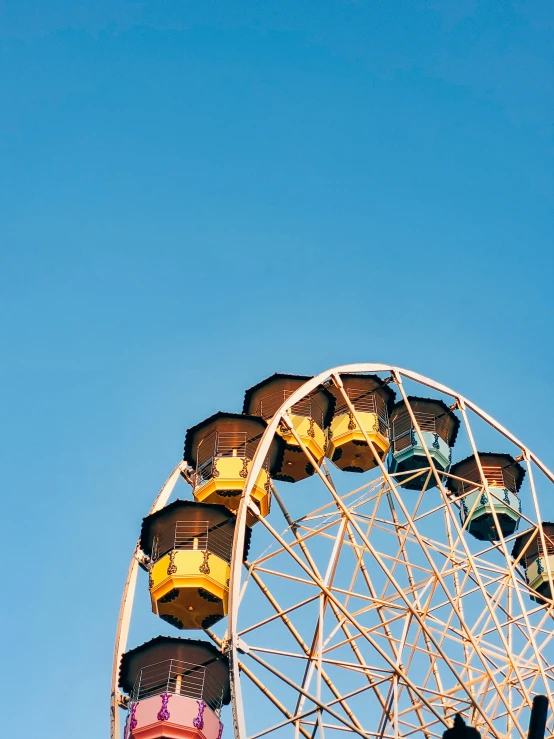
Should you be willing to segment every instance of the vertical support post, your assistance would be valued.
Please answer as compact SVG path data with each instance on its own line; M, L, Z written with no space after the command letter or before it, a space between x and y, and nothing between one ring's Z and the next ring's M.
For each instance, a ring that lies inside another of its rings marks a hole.
M513 654L513 625L512 621L513 615L513 604L512 583L507 583L507 613L508 617L507 634L507 639L509 651L509 654ZM512 685L511 668L509 668L507 677L508 677L506 688L507 692L508 707L512 710ZM511 734L513 723L509 712L507 712L506 719L506 735L508 738Z
M173 659L170 659L169 669L168 672L165 691L168 694L170 691L170 685L172 677L173 671Z

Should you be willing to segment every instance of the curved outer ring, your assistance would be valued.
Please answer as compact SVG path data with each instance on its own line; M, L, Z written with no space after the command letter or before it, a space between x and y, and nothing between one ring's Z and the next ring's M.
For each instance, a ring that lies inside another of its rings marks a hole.
M229 652L232 701L235 739L247 739L238 664L241 645L238 635L238 613L241 593L242 575L242 557L238 553L242 552L241 543L245 534L247 509L250 504L251 492L254 482L257 478L281 420L288 410L328 378L337 374L390 372L396 382L403 376L454 398L462 409L468 408L521 449L523 455L528 462L533 461L542 472L554 483L554 474L511 433L476 405L451 389L424 376L411 371L385 364L365 363L340 365L311 378L287 398L273 417L266 430L255 453L238 510L231 566L228 619L228 648Z
M247 509L251 502L251 490L260 471L279 423L288 410L328 378L335 374L390 372L397 383L402 376L427 386L456 400L462 409L468 408L521 449L526 461L531 461L554 483L554 474L512 434L476 405L451 389L420 374L386 364L368 363L358 363L339 366L323 372L307 381L286 400L275 414L264 433L255 454L247 479L237 514L230 579L227 648L229 652L233 715L235 739L246 739L246 734L238 662L238 655L241 645L238 635L238 614L241 591L242 574L242 543L245 534ZM121 656L125 652L134 598L138 569L142 554L138 541L130 564L123 592L119 615L113 661L110 708L110 739L120 739L120 724L118 707L123 704L118 688L118 675ZM171 473L152 505L149 515L165 506L179 478L187 469L186 462L180 462Z
M118 709L122 702L118 685L119 667L121 659L126 647L135 592L138 570L142 555L139 538L131 559L125 584L121 603L116 634L112 672L110 707L110 739L120 739L120 718ZM177 481L186 468L186 462L179 462L166 481L158 494L151 507L148 515L151 515L165 506L174 488Z

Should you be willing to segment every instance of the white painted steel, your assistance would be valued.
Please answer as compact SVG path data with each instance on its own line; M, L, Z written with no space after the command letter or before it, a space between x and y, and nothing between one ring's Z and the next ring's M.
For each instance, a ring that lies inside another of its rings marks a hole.
M123 592L118 621L113 659L110 704L110 739L120 739L120 724L119 707L121 703L121 697L118 686L119 667L122 656L126 649L128 635L134 601L136 582L141 554L140 545L138 540L132 556ZM179 462L164 484L153 503L148 514L151 515L165 506L181 474L186 468L186 462Z
M321 384L333 376L363 373L391 373L401 388L401 378L404 377L431 388L439 393L452 397L462 409L468 408L515 445L520 448L526 459L535 463L550 481L554 482L554 474L522 442L477 405L450 388L418 373L391 365L375 363L358 363L339 366L321 373L310 379L288 397L272 418L257 448L249 473L237 515L230 583L228 627L228 645L232 668L231 675L235 739L247 739L244 717L245 713L239 676L238 620L243 572L242 555L248 506L252 508L251 491L268 453L276 431L290 409ZM381 463L384 476L388 479L388 473ZM513 723L514 719L508 703L508 712ZM416 421L416 427L422 441L421 433ZM343 399L348 402L347 395ZM317 702L313 696L312 701Z
M303 451L308 453L288 420L287 412L323 382L332 379L341 388L340 375L364 373L390 373L405 399L402 378L416 382L453 399L459 407L474 453L476 449L466 411L471 411L520 449L528 470L535 515L539 521L539 509L531 462L538 467L550 481L554 483L554 475L524 444L483 410L455 391L420 374L386 364L361 363L338 366L313 377L289 396L272 418L255 452L237 514L231 566L227 636L222 641L209 630L208 634L229 654L233 719L235 739L246 739L245 712L240 675L245 674L287 719L283 725L294 718L295 734L310 739L318 727L322 735L330 725L324 722L323 712L339 723L333 726L365 736L361 724L348 707L347 698L335 689L322 664L322 627L315 624L312 647L305 643L288 620L289 608L282 609L269 591L267 596L274 607L277 615L289 629L303 651L310 650L315 659L307 664L304 684L296 685L283 673L278 677L299 692L294 717L279 700L241 660L241 652L246 646L240 637L239 620L240 604L245 586L242 556L248 510L259 512L251 499L251 492L280 423L288 425ZM111 739L120 739L118 706L122 704L117 685L120 658L125 650L133 604L140 550L137 543L125 584L118 623L112 675L111 714ZM267 520L259 522L305 571L306 582L313 581L320 590L320 606L318 624L322 623L327 606L337 618L348 612L329 588L340 551L340 541L336 540L329 568L322 578L314 564L307 567ZM346 533L351 545L356 541L374 556L385 573L389 571L357 522L353 519L337 494L327 470L316 469L317 474L345 516L341 537ZM395 737L400 736L396 708L398 704L398 675L402 676L406 685L412 685L413 695L420 695L421 706L434 711L410 680L397 660L395 646L391 657L382 655L396 671L388 704L381 704L385 718L392 711L394 718L391 722ZM186 462L181 462L173 471L155 500L150 513L160 509L166 504L180 475L186 471ZM511 690L507 696L498 695L506 710L506 729L523 731L512 708ZM355 639L343 623L342 630L358 661L358 670L364 670L363 659L357 650ZM302 712L306 699L319 708L313 722L312 734L308 730L310 711ZM448 520L446 536L460 536L461 528L457 522ZM336 697L331 704L322 701L321 690L324 682ZM440 643L426 633L426 644L444 658ZM446 502L447 494L427 453L438 489ZM394 485L383 462L378 462L382 477L393 490ZM503 541L509 577L515 583L515 571ZM471 703L473 687L472 674L468 667L466 692ZM316 696L307 690L312 672L317 676ZM275 669L253 652L249 655L271 673ZM464 616L462 603L452 605L456 616L463 624ZM492 728L485 711L474 703L484 725ZM503 635L493 608L487 617ZM332 704L340 704L347 714L347 720L332 708ZM302 540L297 538L298 544L309 563L309 552ZM275 495L285 517L290 522L286 509L279 495ZM468 635L468 643L478 649L478 637ZM342 394L355 419L357 413L346 395ZM260 588L265 587L258 573L251 575ZM406 520L411 521L409 512L397 501ZM421 440L422 436L415 417L411 414L415 429ZM529 646L535 656L539 653L539 646L534 643ZM506 648L511 648L512 630L510 626ZM413 610L413 619L422 621L420 615ZM395 505L389 493L392 516ZM519 589L515 587L516 598L522 598ZM381 737L389 736L382 725ZM357 623L352 615L348 614L350 623ZM421 731L429 737L428 730L422 726ZM364 432L368 445L372 448L372 443ZM425 542L421 538L420 547L425 548ZM538 666L545 678L544 667ZM526 609L521 602L520 607L524 613ZM544 537L541 529L542 544L544 548ZM436 575L440 581L441 575L437 570ZM546 557L549 576L550 565ZM406 599L406 607L412 607ZM395 578L389 573L392 583Z

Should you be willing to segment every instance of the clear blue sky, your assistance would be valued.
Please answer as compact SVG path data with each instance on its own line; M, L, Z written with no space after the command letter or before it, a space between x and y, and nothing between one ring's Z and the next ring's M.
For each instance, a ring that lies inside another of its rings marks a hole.
M5 515L1 662L6 680L0 691L4 735L94 739L107 733L110 662L121 586L141 518L181 451L185 428L218 409L239 409L243 389L276 370L311 373L348 361L388 361L426 373L470 396L522 438L552 467L551 419L554 411L552 327L554 11L551 0L253 1L0 0L0 273L3 400L0 447Z

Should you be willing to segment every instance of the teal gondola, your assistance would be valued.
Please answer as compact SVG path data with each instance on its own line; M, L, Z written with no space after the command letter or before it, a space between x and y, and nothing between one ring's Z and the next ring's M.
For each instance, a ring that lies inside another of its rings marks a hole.
M521 502L518 495L525 473L524 469L510 454L500 453L477 452L483 474L482 478L477 461L474 455L452 465L446 487L460 499L460 520L469 533L479 540L486 541L498 541L501 533L504 538L511 535L517 530L521 516Z
M419 434L404 399L393 407L390 417L391 431L391 447L388 460L388 470L391 475L395 475L397 484L404 488L422 491L425 486L429 490L437 485L436 477L430 469L428 454L439 473L447 471L451 465L452 448L455 443L460 423L456 415L443 401L409 396L407 400L420 430ZM425 471L418 475L413 475L420 469Z

